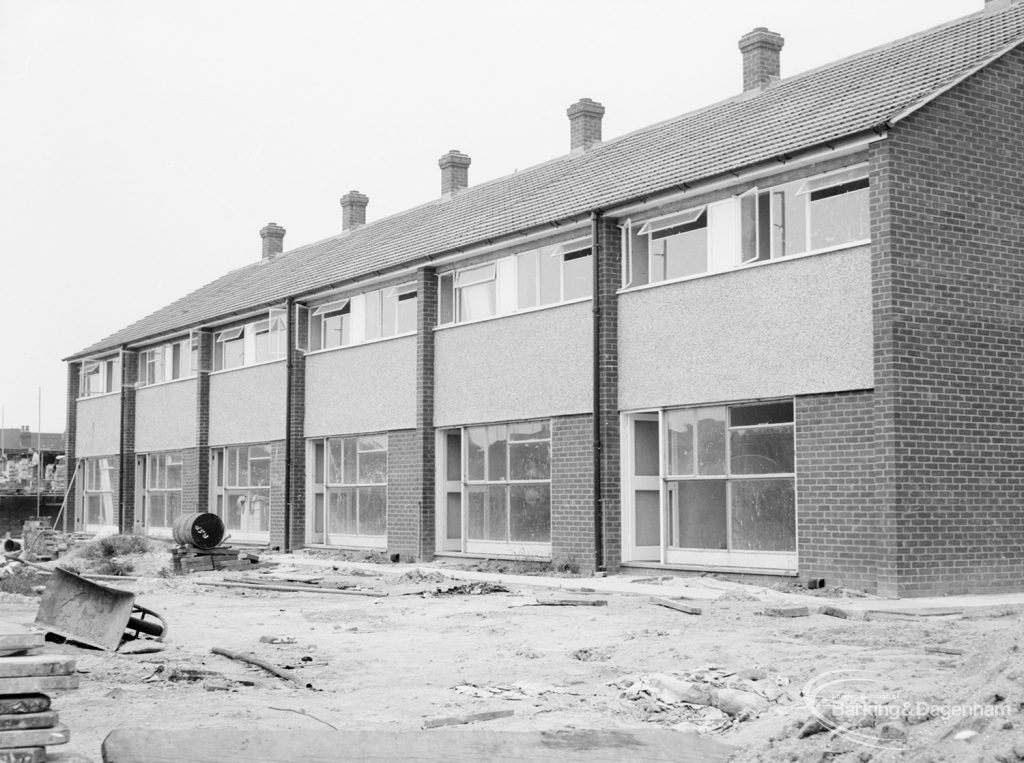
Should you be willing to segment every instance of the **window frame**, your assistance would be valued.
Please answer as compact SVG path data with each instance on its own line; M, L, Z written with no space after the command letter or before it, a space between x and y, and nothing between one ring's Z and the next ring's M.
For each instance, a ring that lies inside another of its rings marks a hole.
M410 335L416 332L416 315L419 309L413 308L413 327L399 330L402 312L401 303L418 299L418 288L416 282L403 282L394 285L355 294L342 298L333 298L319 305L309 305L308 348L306 353L314 353L348 347ZM348 315L348 337L341 332L337 343L328 344L328 319L343 315Z
M313 438L307 441L308 461L307 477L310 488L309 513L307 523L307 536L312 543L332 546L362 548L385 548L387 544L388 491L390 468L390 440L387 432L378 432ZM361 521L363 498L367 489L384 493L383 533L365 532ZM346 494L351 503L355 519L355 532L332 531L331 512L331 497L337 494ZM368 454L384 454L384 468L382 478L376 480L364 479L361 467L363 457ZM337 466L339 479L332 479L332 446L336 443L341 460ZM356 461L352 466L352 480L346 479L346 459L351 451ZM317 511L322 512L321 521L322 529L317 531ZM375 440L383 447L369 447Z
M118 354L82 361L79 372L79 388L78 399L81 399L119 393L122 387L121 370L121 354Z
M870 189L870 171L867 162L858 163L788 181L768 184L756 183L740 193L725 196L718 200L640 221L627 218L620 226L623 249L621 280L621 290L639 289L656 285L699 278L761 264L862 246L871 243L869 227L868 236L812 249L814 225L812 195L844 185L865 183ZM699 209L707 212L708 246L706 271L696 274L655 280L652 240L653 234L691 216L695 220L699 218ZM791 253L780 251L779 236L790 242L783 231L786 222L778 223L777 216L785 214L787 195L799 200L802 205L802 250ZM736 251L721 253L712 245L712 237L721 235ZM733 207L732 214L712 216L712 207L717 208L727 203ZM647 252L639 252L635 240L644 235ZM745 251L744 236L752 236L752 254ZM642 257L647 269L641 272L637 267L638 257ZM767 244L763 243L764 228L770 233ZM721 231L720 226L736 228L733 232ZM753 213L743 217L748 204ZM781 189L790 188L783 197Z
M262 541L269 538L273 491L274 449L272 442L222 446L211 450L211 467L210 486L212 510L221 518L232 537L242 541ZM266 463L266 484L253 484L254 463ZM237 505L238 521L229 515L229 503L233 498ZM231 479L232 475L239 476L244 472L240 467L244 459L246 480ZM265 504L265 508L249 508Z
M267 312L244 323L231 326L215 331L213 337L213 372L217 373L252 366L283 361L287 356L287 338L290 325L286 308L271 308ZM241 358L239 363L228 366L228 350L231 349L233 358L237 354L239 342L241 350ZM260 351L259 337L266 335L266 346L265 357L261 357L264 353Z
M566 264L578 259L593 258L592 237L588 235L553 244L520 251L498 258L457 267L438 273L439 305L437 327L446 327L486 320L593 299L593 277L589 278L589 294L566 298ZM460 290L494 281L493 311L488 315L469 319L464 318ZM528 258L533 260L532 274L533 296L530 304L524 304L522 299L524 263ZM460 276L468 272L491 267L493 275L467 283L459 284ZM557 271L557 299L544 301L545 288L550 289L551 285L542 276ZM559 258L555 270L545 268L542 261L544 257ZM592 274L592 266L587 270Z
M147 534L153 534L161 536L169 536L173 521L183 514L182 500L184 487L184 455L182 451L167 451L163 452L145 454L142 458L141 468L143 507ZM164 519L168 517L167 499L176 495L177 506L172 519L162 524L154 524L152 515L155 499L159 497L162 503L161 511ZM173 467L178 467L178 487L169 487L169 476ZM154 481L154 473L162 478Z

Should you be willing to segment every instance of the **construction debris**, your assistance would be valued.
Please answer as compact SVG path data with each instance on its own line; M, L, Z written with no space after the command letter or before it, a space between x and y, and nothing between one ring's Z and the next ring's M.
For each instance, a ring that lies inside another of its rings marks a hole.
M651 598L652 603L691 615L701 615L702 609L696 606L684 603L678 600L661 598Z
M47 761L47 747L68 743L70 739L69 727L60 723L58 714L51 709L51 699L45 691L79 688L75 660L64 656L34 654L25 656L11 656L0 658L0 761ZM41 634L27 633L0 634L0 641L9 649L33 650L38 646Z
M482 581L462 584L457 584L446 587L439 587L430 595L436 597L445 596L468 595L477 595L499 593L506 593L510 590L504 585Z
M554 597L537 597L537 604L543 606L592 606L594 607L607 606L609 600L596 598L576 598Z
M185 574L200 571L225 570L248 570L260 562L257 555L245 552L230 546L220 546L210 549L202 549L189 545L181 545L171 551L173 570Z
M230 659L246 663L259 667L285 680L300 685L304 685L298 677L279 668L259 658L249 655L245 655L222 648L214 646L211 650L212 653L226 657ZM313 688L311 683L306 683L305 688Z
M771 617L783 617L787 618L806 617L810 614L809 608L805 606L780 606L778 607L765 607L762 611L763 615Z
M421 728L428 729L437 728L445 726L458 725L462 725L481 721L485 721L514 716L514 710L495 710L464 715L425 720Z

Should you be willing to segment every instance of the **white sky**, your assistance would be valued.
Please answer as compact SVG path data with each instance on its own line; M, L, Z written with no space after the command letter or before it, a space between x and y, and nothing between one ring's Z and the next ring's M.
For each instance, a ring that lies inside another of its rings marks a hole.
M517 3L475 0L292 1L244 0L0 0L0 266L5 341L0 358L0 402L7 427L37 423L37 389L42 389L42 430L61 431L65 425L65 357L223 274L261 256L258 230L270 220L287 228L286 251L340 231L339 197L353 188L369 195L368 222L439 195L438 157L453 147L471 155L470 185L567 153L569 132L565 109L582 96L605 104L605 139L731 96L741 89L740 35L759 25L784 35L784 77L981 9L984 0L732 0L724 3L687 0L521 0Z

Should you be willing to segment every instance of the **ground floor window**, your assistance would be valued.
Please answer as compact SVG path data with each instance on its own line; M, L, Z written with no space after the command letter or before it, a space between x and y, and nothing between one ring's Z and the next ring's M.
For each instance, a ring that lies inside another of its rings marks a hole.
M551 420L541 420L465 427L440 431L439 436L438 483L439 487L439 522L438 545L441 549L478 553L502 553L545 556L550 554L551 526Z
M239 540L265 540L269 533L272 450L271 444L253 444L227 447L215 450L213 454L213 488L216 512L224 523L226 531Z
M796 570L796 497L793 401L783 401L666 410L626 415L626 450L623 461L626 476L625 557L630 560L717 566Z
M385 547L386 541L388 462L388 438L387 433L317 439L309 443L309 467L311 486L311 519L308 529L309 542L366 547Z
M137 478L141 483L142 505L147 533L170 536L172 523L181 515L183 458L181 451L164 453L150 454L140 457L137 472Z
M118 527L114 501L114 487L117 477L116 458L88 458L83 460L83 499L85 530L92 531Z

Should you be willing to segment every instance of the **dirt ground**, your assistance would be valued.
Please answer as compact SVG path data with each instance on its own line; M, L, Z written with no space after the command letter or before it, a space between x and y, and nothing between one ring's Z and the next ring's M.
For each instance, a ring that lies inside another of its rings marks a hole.
M1022 612L1005 608L949 615L898 616L872 620L826 616L778 617L762 614L767 605L807 603L809 592L787 594L708 579L689 588L677 579L635 579L630 593L577 592L506 583L507 592L487 592L489 586L449 568L353 564L346 560L296 558L246 576L281 583L319 580L322 586L352 585L389 594L380 597L203 586L203 582L239 578L239 572L206 572L108 584L136 592L136 602L160 613L169 624L163 651L147 654L112 653L50 642L46 652L76 655L81 689L57 694L54 705L73 735L67 748L99 761L101 740L115 727L261 727L301 733L304 729L418 730L429 719L496 710L512 710L511 716L458 727L462 729L517 730L667 728L710 735L736 747L735 761L1024 760L1024 653L1019 649ZM885 708L839 719L840 733L815 719L807 695L827 671L855 671ZM758 699L758 713L750 718L683 701L664 688L674 679ZM13 624L31 624L39 599L0 593L0 619ZM213 646L257 656L299 678L297 683L210 652ZM654 604L652 596L684 596L697 588L714 598L685 600L703 611L695 616ZM607 606L539 606L553 596L606 599ZM164 550L147 555L135 570L155 573L166 563ZM567 586L600 587L597 578L574 578ZM816 602L839 602L834 591L824 591ZM264 635L295 643L261 643Z

